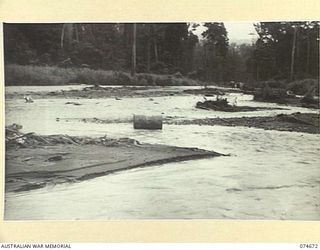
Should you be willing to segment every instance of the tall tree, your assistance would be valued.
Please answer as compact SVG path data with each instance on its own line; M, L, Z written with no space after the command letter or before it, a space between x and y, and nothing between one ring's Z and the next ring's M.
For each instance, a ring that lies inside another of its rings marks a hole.
M182 58L183 50L183 44L182 46L183 41L187 38L188 34L188 27L187 23L172 23L166 25L165 30L163 45L164 49L164 61L169 64L179 67Z
M207 29L201 34L204 38L205 61L206 73L207 80L212 81L219 81L223 80L223 78L225 67L225 61L228 50L228 41L227 32L224 23L218 22L211 23L205 23L204 25Z

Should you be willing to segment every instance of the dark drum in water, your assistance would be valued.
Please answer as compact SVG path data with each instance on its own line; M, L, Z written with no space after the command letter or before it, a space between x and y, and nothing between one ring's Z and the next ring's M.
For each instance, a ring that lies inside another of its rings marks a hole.
M152 116L138 115L134 115L133 120L134 129L149 129L153 130L160 129L161 131L163 122L162 116Z

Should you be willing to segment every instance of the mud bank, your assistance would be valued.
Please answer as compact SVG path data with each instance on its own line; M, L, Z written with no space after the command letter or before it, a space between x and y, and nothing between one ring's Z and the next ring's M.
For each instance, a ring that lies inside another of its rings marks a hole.
M280 114L276 116L270 117L251 117L229 118L210 118L189 120L177 121L167 121L171 124L184 125L194 124L201 125L206 125L237 126L242 126L260 128L267 130L289 131L292 132L301 132L315 134L320 134L319 114L311 113L294 113L289 115L284 114Z
M74 137L63 135L42 136L31 133L19 135L12 139L12 132L10 141L6 139L6 168L5 170L6 182L5 188L7 192L18 192L31 190L61 183L81 181L128 169L158 165L171 162L207 158L222 155L213 151L208 151L195 148L188 148L151 144L140 144L138 141L126 138L120 139L94 138Z
M154 86L106 86L95 85L93 86L88 86L81 89L50 91L34 92L36 91L28 91L24 93L10 92L12 93L6 93L6 99L22 98L25 96L32 96L32 98L37 99L64 98L62 99L75 98L84 98L88 99L97 98L117 98L140 97L158 97L162 96L185 95L199 95L210 96L223 95L226 93L239 93L243 92L239 89L224 89L212 88L190 89L186 89L176 88L172 85L170 90L168 87Z
M170 89L162 87L156 86L143 86L135 87L129 86L115 87L103 86L105 87L97 85L93 86L89 86L79 90L78 89L70 90L50 91L36 92L30 91L23 93L6 93L6 99L22 98L25 96L32 96L33 99L41 99L60 98L64 99L73 98L71 99L78 98L88 99L97 98L112 98L145 97L153 97L178 95L176 94L182 95L184 91L177 89Z
M233 90L229 89L225 89L209 88L204 88L200 89L187 89L182 92L184 93L196 95L212 96L219 95L223 95L228 92L233 92ZM235 89L234 92L238 93L242 92L239 90L239 91Z

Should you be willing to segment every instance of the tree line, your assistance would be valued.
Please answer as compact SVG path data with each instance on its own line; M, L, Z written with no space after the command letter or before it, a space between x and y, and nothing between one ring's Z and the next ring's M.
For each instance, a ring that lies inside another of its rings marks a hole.
M34 65L52 65L62 67L85 67L96 69L142 72L150 72L160 74L173 74L179 72L192 78L210 82L237 81L261 81L275 79L291 81L297 79L318 77L319 63L319 22L262 22L254 24L259 39L251 44L230 44L227 31L223 22L208 22L202 24L205 28L200 39L194 32L200 24L194 23L69 23L43 24L4 24L4 52L6 64Z
M255 28L259 36L259 38L256 43L251 65L254 79L259 80L264 80L272 78L277 79L284 79L291 80L316 77L316 79L319 75L319 22L313 21L306 22L263 22L255 24Z

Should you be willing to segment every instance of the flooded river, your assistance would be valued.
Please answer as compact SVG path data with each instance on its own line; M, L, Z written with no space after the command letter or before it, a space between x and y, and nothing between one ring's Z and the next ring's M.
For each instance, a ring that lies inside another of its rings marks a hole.
M23 125L23 132L35 132L41 134L58 134L119 137L130 137L146 143L156 143L188 147L197 147L231 155L232 156L180 162L130 170L77 183L51 186L36 190L18 193L6 193L5 202L5 219L14 220L31 220L35 219L58 220L149 219L257 219L320 220L320 154L319 135L291 132L267 131L255 128L187 125L164 125L163 131L134 130L130 120L133 114L156 115L161 114L172 119L189 119L193 118L271 115L280 113L309 112L309 109L281 106L274 104L252 102L252 96L239 94L228 94L229 102L235 101L240 105L289 108L285 110L272 110L236 113L226 113L194 109L196 101L203 100L201 96L173 96L146 98L124 98L118 101L113 98L68 100L78 102L80 106L66 105L65 99L41 99L26 105L24 100L12 99L6 100L6 125L17 123ZM110 124L85 123L70 118L93 118L110 119ZM25 91L24 86L14 90L8 87L6 91ZM37 87L41 91L49 87Z

